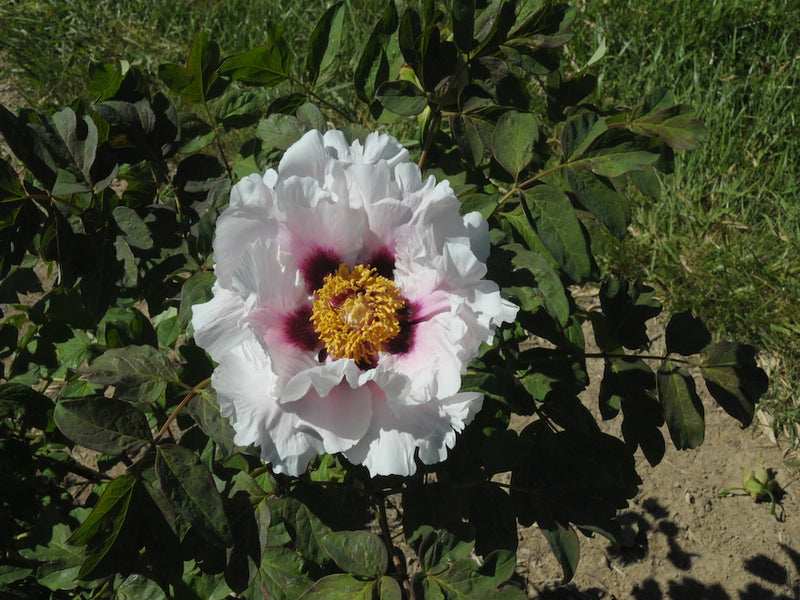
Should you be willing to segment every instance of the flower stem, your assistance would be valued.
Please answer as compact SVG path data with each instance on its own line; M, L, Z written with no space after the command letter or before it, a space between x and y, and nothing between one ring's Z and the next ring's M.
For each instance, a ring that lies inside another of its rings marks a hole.
M178 405L169 416L164 424L154 438L154 442L158 442L166 433L174 420L180 412L198 392L209 385L211 381L211 378L207 378L190 389L185 397Z
M438 107L433 110L433 115L430 126L418 164L418 168L422 171L428 156L429 150L435 136L439 129L441 122L442 114Z
M376 495L376 506L378 510L378 521L385 546L394 566L398 578L403 588L403 597L413 600L414 596L413 591L411 588L405 563L401 556L396 550L393 544L388 522L386 507L386 497L382 495Z

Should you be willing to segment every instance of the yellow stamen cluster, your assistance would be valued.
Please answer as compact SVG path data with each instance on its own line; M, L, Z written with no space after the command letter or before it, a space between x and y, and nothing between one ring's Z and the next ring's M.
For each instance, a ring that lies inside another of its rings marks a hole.
M363 265L356 265L352 270L342 263L335 273L327 276L322 287L315 292L311 320L318 335L330 356L334 358L351 358L360 363L370 363L373 356L383 349L385 344L401 333L398 313L405 305L395 284L391 280L376 274L376 269Z

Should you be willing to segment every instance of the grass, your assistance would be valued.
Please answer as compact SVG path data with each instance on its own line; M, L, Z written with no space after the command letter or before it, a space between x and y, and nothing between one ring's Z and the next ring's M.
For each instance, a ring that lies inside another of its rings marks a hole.
M663 197L657 203L637 197L633 235L610 251L607 269L654 283L672 311L690 309L708 320L717 336L751 342L762 349L774 383L765 405L778 424L799 435L800 409L791 392L800 376L800 213L798 197L800 53L800 5L794 0L575 0L581 14L570 50L577 65L584 64L602 38L608 43L608 56L596 66L600 85L592 101L601 106L633 105L643 92L661 84L673 89L679 101L693 105L709 128L709 141L698 150L677 157L675 174L665 179ZM83 94L88 61L123 57L152 69L162 62L182 62L198 28L211 28L225 55L266 43L268 25L280 24L290 47L301 57L315 22L325 7L321 4L255 0L245 2L134 0L90 2L86 0L13 0L0 6L0 80L12 80L28 106L57 107ZM383 0L349 3L349 20L341 55L353 56L384 4Z

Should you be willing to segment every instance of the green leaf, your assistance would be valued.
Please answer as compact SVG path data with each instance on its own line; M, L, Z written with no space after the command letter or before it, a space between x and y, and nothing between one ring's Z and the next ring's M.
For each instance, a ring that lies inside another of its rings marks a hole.
M561 139L562 151L566 161L570 161L578 157L602 134L607 130L606 120L592 112L585 112L569 120L566 124L563 131Z
M406 80L395 80L382 83L378 88L376 94L377 100L390 112L404 116L414 116L420 114L427 106L428 100L424 92L417 87L414 83Z
M458 146L461 153L468 165L473 168L482 163L485 147L474 122L462 114L458 113L450 116L450 126L452 135Z
M284 505L283 516L288 528L294 532L293 536L296 548L305 558L321 565L330 559L329 555L322 543L324 536L331 532L331 528L327 525L310 509L308 505L294 498L288 498Z
M216 42L211 39L208 29L202 31L195 37L185 67L174 64L162 64L159 68L159 76L169 89L178 94L187 102L191 104L201 104L219 95L225 87L225 82L219 78L217 71L219 64L220 51Z
M513 572L514 554L507 552L501 551L486 558L483 566L478 567L472 559L464 559L454 562L443 572L431 575L427 574L423 580L423 587L426 591L425 598L444 598L448 600L477 600L484 599L489 600L495 598L497 587L507 579L510 574L508 567L510 563Z
M18 199L24 197L24 191L21 184L19 176L9 162L10 158L5 158L0 158L0 201L4 201L12 199Z
M257 123L263 112L261 96L250 90L233 90L225 94L219 101L216 109L217 119L226 131L248 127Z
M136 406L115 398L95 397L61 401L56 406L54 413L55 423L66 437L78 444L105 454L117 455L136 450L143 445L152 441L152 437L146 417Z
M565 326L569 316L570 308L564 287L557 273L551 266L547 259L540 254L530 251L517 244L511 244L503 247L512 250L515 254L512 263L517 269L526 269L533 275L536 280L537 289L542 298L543 304L546 310L561 327Z
M306 102L297 109L296 114L297 118L307 130L315 129L321 132L327 130L327 124L324 115L316 104L310 102Z
M95 569L109 552L120 534L127 518L131 500L137 480L135 475L124 475L113 480L107 485L101 497L84 522L70 537L66 542L78 546L87 546L86 558L78 574L79 579L87 578Z
M224 548L230 546L233 541L231 529L218 492L211 474L195 453L178 445L170 444L162 444L157 447L156 472L162 489L176 511L190 523L203 537L216 546Z
M91 117L83 115L79 120L77 114L68 106L52 115L53 123L57 132L64 142L74 162L87 182L91 182L91 168L95 161L98 144L98 129Z
M755 405L763 394L768 390L769 382L767 375L755 362L756 351L752 346L735 344L730 342L722 342L710 348L704 357L700 370L709 391L726 412L735 418L745 427L751 424L755 410Z
M576 146L570 158L566 164L572 168L580 167L591 171L601 176L613 178L629 172L642 170L656 163L660 159L661 148L657 141L630 132L619 128L614 128L598 133L580 154L575 151L584 149L584 145L575 140L569 144ZM586 135L594 134L591 127Z
M188 325L191 319L193 306L207 301L211 296L211 288L216 279L215 273L209 271L201 271L196 273L184 282L181 292L181 300L178 315L178 325L185 329Z
M312 582L304 573L304 563L302 559L297 553L290 549L278 547L279 548L266 548L255 580L251 586L244 594L248 600L264 600L265 596L272 600L293 600L299 597L311 586Z
M382 576L377 583L377 600L402 600L402 593L398 581L390 576Z
M567 196L559 190L549 185L537 185L524 191L523 209L527 207L531 223L540 239L566 274L577 284L589 278L592 269L592 262L583 231Z
M124 400L144 402L154 402L164 394L166 387L169 383L179 384L180 381L174 368L158 350L151 346L126 346L128 347L108 350L94 361L86 371L89 380L95 384L115 386L115 396Z
M473 30L475 23L475 0L453 0L452 5L453 32L454 40L459 49L465 52L469 52L475 44L473 36Z
M546 525L540 524L540 528L562 569L564 583L569 582L574 576L578 565L580 554L580 548L577 534L571 526L562 524L557 522L553 522Z
M414 548L424 572L430 574L443 572L453 563L467 557L475 546L473 528L459 524L453 524L447 529L441 528L437 529L429 525L424 525L416 530L409 538L409 543Z
M267 87L273 86L287 79L290 72L291 57L288 52L288 45L281 43L274 43L268 48L262 46L246 52L229 57L219 66L219 72L223 75L230 76L235 80L246 84Z
M694 381L690 374L670 361L666 359L659 368L657 374L658 394L665 420L675 447L680 450L697 447L703 442L705 429L704 420L704 409L701 401L696 392Z
M282 114L271 114L267 119L261 120L256 129L256 136L264 142L265 147L285 150L301 138L305 131L300 121L295 117Z
M317 23L309 39L306 63L306 70L311 76L311 83L312 87L318 80L325 78L341 48L342 27L345 14L344 7L344 2L338 2L328 8Z
M328 554L342 570L357 577L372 579L378 578L386 572L388 564L388 554L382 540L377 536L366 531L340 531L327 533L320 540L323 547Z
M689 311L677 313L671 317L666 327L665 334L666 348L668 353L676 353L687 356L699 353L711 344L711 334L701 319L695 316Z
M189 413L204 433L217 443L226 457L234 451L233 438L235 433L227 418L221 417L219 406L214 391L210 389L204 389L189 401L188 408Z
M36 571L36 578L38 583L52 591L73 589L77 585L76 580L84 559L83 551L67 542L71 532L68 525L64 523L57 523L53 525L50 538L45 545L38 544L33 548L20 548L20 554L30 560L34 560L40 563Z
M661 313L662 305L654 298L655 290L649 286L636 282L631 286L626 282L611 279L603 283L599 293L602 310L607 320L607 328L603 336L596 334L598 345L605 350L611 349L618 344L632 350L636 350L646 347L650 341L647 331L647 321Z
M508 111L501 116L497 123L492 136L492 151L495 157L505 170L512 174L516 182L520 172L533 160L534 147L539 135L538 130L538 122L534 114L512 111Z
M623 193L617 190L609 179L595 174L588 170L565 168L567 180L580 203L595 216L617 238L622 239L627 233L627 228L631 220L631 207L630 202Z
M662 460L665 452L665 442L660 429L664 422L661 407L655 397L656 383L655 374L640 358L619 356L607 359L599 396L599 401L604 418L612 418L616 413L615 406L623 411L624 417L621 429L627 446L633 452L637 447L641 447L643 453L650 464L654 466Z
M5 383L0 386L0 418L22 419L23 428L35 427L43 430L47 428L49 418L48 416L53 404L52 400L29 386L18 383Z
M316 581L298 600L372 600L377 582L373 580L365 581L358 579L348 574L334 574L325 576Z
M691 150L696 148L707 139L707 131L702 121L696 118L694 109L686 105L676 105L673 93L666 88L660 87L647 94L638 108L634 112L631 122L631 130L637 133L657 136L666 144L674 149L685 150Z
M157 583L139 574L132 574L126 578L115 590L115 600L167 600L167 597Z
M136 211L125 206L118 206L112 212L114 219L119 227L122 231L125 239L129 245L145 250L153 248L153 240L148 227Z

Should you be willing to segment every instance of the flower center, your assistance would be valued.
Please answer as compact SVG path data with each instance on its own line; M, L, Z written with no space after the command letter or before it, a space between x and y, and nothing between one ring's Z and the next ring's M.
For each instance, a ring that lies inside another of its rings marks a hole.
M399 334L401 330L398 313L405 305L396 286L390 279L376 274L376 268L357 264L352 270L342 263L336 272L325 277L323 286L315 292L311 320L318 335L329 355L336 359L351 358L360 364L371 363L374 355L383 350L385 345Z

